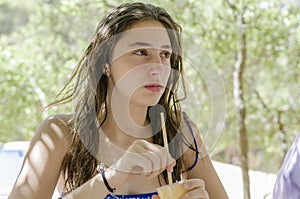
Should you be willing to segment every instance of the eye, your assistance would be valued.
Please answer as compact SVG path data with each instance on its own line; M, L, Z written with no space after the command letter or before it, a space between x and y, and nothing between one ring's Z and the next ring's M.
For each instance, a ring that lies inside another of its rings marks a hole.
M163 57L169 59L171 56L171 52L167 51L163 51L162 53L161 51L161 57Z
M144 49L138 49L140 50L136 50L134 53L135 55L142 56L147 56L148 54L146 50Z

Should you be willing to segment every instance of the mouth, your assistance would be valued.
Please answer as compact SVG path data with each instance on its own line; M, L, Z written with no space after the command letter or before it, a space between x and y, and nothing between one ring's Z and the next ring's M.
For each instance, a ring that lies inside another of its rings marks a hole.
M160 92L164 87L160 84L155 83L151 84L148 84L144 86L146 89L152 92Z

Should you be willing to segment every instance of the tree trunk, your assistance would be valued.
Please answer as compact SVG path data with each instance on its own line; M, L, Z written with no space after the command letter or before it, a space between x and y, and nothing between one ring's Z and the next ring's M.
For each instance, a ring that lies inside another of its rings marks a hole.
M283 162L286 155L288 151L287 138L287 133L284 129L284 126L281 120L282 111L278 110L277 111L277 115L276 119L277 117L276 123L277 121L279 131L280 139L282 143L282 148L283 154L282 161L280 165L282 165Z
M246 115L246 111L244 99L243 84L243 75L246 65L246 51L247 47L246 42L246 38L244 14L246 11L246 6L243 6L242 11L237 8L234 1L229 0L225 0L233 12L234 17L236 21L238 30L238 47L235 66L234 65L233 78L233 86L234 98L237 114L237 131L239 138L240 149L241 153L240 157L243 180L243 184L244 199L251 199L250 192L250 184L248 164L248 144L246 127L245 122Z
M245 104L243 94L244 96L243 87L243 73L246 66L246 34L244 28L244 20L243 15L239 13L236 15L236 19L238 27L239 33L239 48L237 52L237 57L233 73L233 79L234 99L236 107L237 113L237 131L239 136L239 140L241 155L241 166L243 177L243 182L244 184L243 189L244 195L244 199L250 199L250 182L248 170L248 146L247 133L245 124L246 112Z

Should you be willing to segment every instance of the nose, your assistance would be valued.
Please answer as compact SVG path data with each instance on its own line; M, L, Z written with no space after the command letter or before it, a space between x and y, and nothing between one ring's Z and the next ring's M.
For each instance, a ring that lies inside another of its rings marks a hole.
M152 60L151 60L153 64L162 65L162 59L158 50L156 50L155 53L152 54Z
M161 57L159 54L159 52L155 52L157 53L153 53L151 59L150 67L150 71L149 71L151 76L155 75L159 75L162 71L163 69L163 65Z
M151 63L150 62L150 67L149 72L151 76L157 76L161 74L163 69L163 66L160 56L155 56L154 58L153 56Z

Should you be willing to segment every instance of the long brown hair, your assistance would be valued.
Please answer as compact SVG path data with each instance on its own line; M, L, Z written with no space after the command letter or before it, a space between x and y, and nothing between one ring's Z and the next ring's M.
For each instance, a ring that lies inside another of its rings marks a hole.
M164 108L166 116L166 127L168 130L168 139L172 141L169 146L170 153L176 158L177 163L174 169L173 176L173 180L180 180L180 175L184 167L182 157L177 154L182 154L181 148L183 137L179 127L182 117L180 104L176 93L180 76L182 72L181 41L181 28L170 16L163 8L157 7L150 4L138 3L126 3L115 8L108 13L99 24L91 41L75 69L69 81L59 94L66 94L59 100L51 105L55 105L70 102L74 103L75 112L72 119L72 126L73 138L72 143L62 162L61 169L62 173L66 176L65 183L68 192L78 187L91 178L94 174L96 169L97 163L95 156L98 151L99 145L99 131L97 123L101 126L107 118L107 107L106 102L108 81L108 77L103 72L105 65L110 62L112 51L117 41L112 37L120 33L127 30L135 23L146 20L154 20L158 21L164 25L168 32L173 52L170 60L172 68L167 87L158 103ZM157 132L157 127L160 127L159 116L159 108L148 108L148 117L151 118L151 126L153 131ZM161 133L156 133L153 137L153 143L163 145ZM167 176L165 171L162 175L167 182Z

